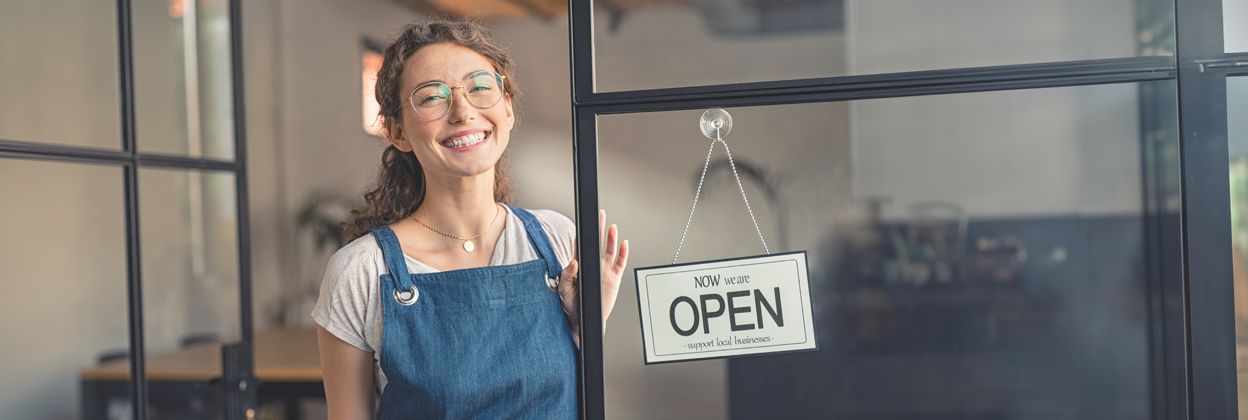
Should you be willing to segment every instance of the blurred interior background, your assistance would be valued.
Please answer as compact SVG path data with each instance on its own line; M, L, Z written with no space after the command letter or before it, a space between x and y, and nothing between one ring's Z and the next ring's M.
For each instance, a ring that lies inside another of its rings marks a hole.
M735 126L727 138L760 227L773 251L808 251L819 352L645 366L631 269L605 336L608 417L622 419L819 418L1149 419L1153 359L1146 299L1161 277L1178 275L1175 254L1157 251L1178 236L1179 184L1175 83L1148 82L729 109ZM324 403L299 360L316 361L311 312L328 257L342 243L333 230L373 181L384 140L377 137L370 81L379 65L378 49L404 24L433 14L481 18L512 51L522 94L510 153L517 205L574 214L567 2L538 0L251 0L242 3L253 314L258 340L284 346L256 356L292 365L265 381L286 387L262 395L260 418L324 418ZM1173 5L1160 0L997 0L602 0L594 2L596 86L599 92L1111 58L1174 55ZM0 379L0 419L129 419L125 218L121 169L112 166L0 158ZM240 333L234 173L209 169L140 169L138 177L145 347L150 365L207 352ZM17 0L0 4L0 139L120 151L116 4L97 0ZM230 161L234 155L227 1L220 0L133 0L135 134L140 153ZM633 246L632 267L667 264L676 248L709 143L696 128L701 110L599 116L601 203ZM762 254L722 152L717 150L681 256L682 262ZM1243 270L1248 242L1248 81L1228 78L1237 324L1248 325L1248 273ZM151 372L154 418L219 418L219 384L186 382ZM1227 51L1248 51L1248 0L1225 0ZM1241 327L1237 339L1248 344L1248 327Z

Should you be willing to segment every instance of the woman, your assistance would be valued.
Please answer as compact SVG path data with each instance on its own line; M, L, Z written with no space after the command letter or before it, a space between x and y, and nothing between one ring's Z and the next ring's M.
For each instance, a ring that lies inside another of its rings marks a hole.
M578 339L577 263L574 257L574 224L554 211L528 211L508 206L508 181L501 164L516 117L511 102L518 92L513 78L514 64L506 51L491 40L483 27L471 22L443 21L408 25L386 49L375 89L390 146L384 151L378 183L343 228L354 240L332 256L313 316L318 324L318 338L330 419L359 419L376 418L574 418L577 414L574 352ZM617 228L605 228L602 262L602 302L604 322L613 306L628 254L627 240L617 244ZM599 212L600 230L605 224L605 213Z

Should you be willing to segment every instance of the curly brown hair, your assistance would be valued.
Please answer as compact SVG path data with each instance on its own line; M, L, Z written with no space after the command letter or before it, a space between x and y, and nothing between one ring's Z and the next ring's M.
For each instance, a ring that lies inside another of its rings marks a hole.
M399 36L388 44L383 53L383 63L377 75L375 94L380 106L379 119L385 129L382 134L389 137L390 127L402 121L402 96L400 83L407 59L419 49L432 44L449 43L466 47L484 56L494 66L494 71L505 77L504 92L512 101L520 95L514 76L515 65L508 51L494 40L485 26L473 21L443 19L409 24L402 28ZM383 151L381 166L375 186L364 195L365 202L362 208L352 210L350 218L342 224L343 234L348 240L354 240L374 228L396 222L413 214L423 202L425 191L425 179L421 164L414 153L400 151L393 144ZM511 204L507 159L506 154L495 165L494 201Z

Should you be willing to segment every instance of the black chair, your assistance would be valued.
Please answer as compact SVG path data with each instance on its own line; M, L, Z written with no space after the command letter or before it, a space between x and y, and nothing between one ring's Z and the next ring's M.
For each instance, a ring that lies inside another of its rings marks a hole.
M219 341L219 335L214 332L203 332L199 333L194 333L183 336L180 341L181 347L186 347L199 344Z
M97 354L97 364L103 364L122 359L129 359L129 353L128 349L109 349L101 352Z

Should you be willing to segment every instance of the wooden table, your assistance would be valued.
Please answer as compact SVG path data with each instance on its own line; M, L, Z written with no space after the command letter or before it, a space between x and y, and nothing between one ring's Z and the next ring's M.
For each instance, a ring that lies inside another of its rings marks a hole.
M281 329L257 332L254 337L254 373L262 382L258 392L261 403L281 400L286 402L287 418L298 419L298 399L305 397L325 397L315 329ZM207 401L220 401L220 391L213 382L221 377L221 347L223 340L192 345L168 352L147 355L145 366L153 406L163 402L189 406L194 413L179 413L178 418L198 417L196 407L204 408L204 417L214 417L213 406ZM82 369L80 375L83 391L83 415L85 419L105 419L110 398L129 398L130 365L128 360L120 360Z

